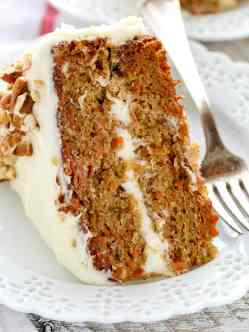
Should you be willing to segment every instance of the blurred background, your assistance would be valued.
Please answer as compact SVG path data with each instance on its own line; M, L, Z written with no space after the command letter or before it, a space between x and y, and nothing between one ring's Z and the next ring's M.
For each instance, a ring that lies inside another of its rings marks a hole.
M46 7L46 0L9 0L3 1L4 0L0 1L0 43L7 43L19 41L29 41L33 39L37 36L39 32L41 19Z
M94 14L89 8L92 8L93 0L21 0L0 0L0 43L5 43L25 41L29 41L40 35L51 31L62 23L72 24L78 27L89 25L105 23L109 23L113 20L132 15L137 15L139 7L145 0L103 0L104 7L101 11L95 6Z
M80 10L74 13L74 15L60 11L63 6L64 0L0 0L0 62L2 66L13 61L25 48L29 47L31 42L36 38L45 33L52 31L57 26L61 25L62 22L81 27L92 24L103 23L103 17L106 23L111 20L107 9L104 17L102 12L100 20L95 13L93 15L91 12L83 13ZM243 60L249 61L248 47L249 41L247 39L230 42L219 42L206 44L210 50L222 51L228 54L234 61ZM119 8L119 13L116 14L116 19L120 18L120 10L123 16L139 13L133 9L137 7L144 0L103 0L108 7L111 3L116 3L116 8ZM74 3L80 4L81 0L71 0L67 3ZM84 0L84 6L92 0ZM58 10L50 4L53 3L57 5ZM112 12L112 17L116 13Z
M27 48L28 48L35 39L44 34L52 31L63 23L71 24L77 27L82 27L95 24L108 23L112 20L121 16L134 15L138 13L134 9L142 0L126 0L122 1L116 0L105 0L105 4L114 4L111 20L108 10L105 14L101 13L91 13L91 10L87 13L81 9L80 0L72 0L68 1L54 0L49 1L45 0L0 0L0 67L3 67L13 61ZM67 3L71 3L80 9L72 13L69 5L67 9ZM93 0L82 0L84 3L84 9L89 3L89 8ZM56 3L57 10L51 3Z
M0 66L2 67L15 60L16 56L18 56L38 37L48 32L52 31L63 22L79 26L89 25L92 22L86 22L82 19L81 22L75 18L63 15L56 10L47 0L0 0Z

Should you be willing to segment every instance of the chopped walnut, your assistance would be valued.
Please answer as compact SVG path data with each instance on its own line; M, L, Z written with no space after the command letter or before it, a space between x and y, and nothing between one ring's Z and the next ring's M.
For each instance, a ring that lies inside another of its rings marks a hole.
M4 91L0 91L0 181L8 180L12 180L16 177L15 164L18 157L23 156L31 156L33 153L33 149L31 143L27 141L26 133L38 127L37 121L32 114L32 111L34 102L28 91L28 83L24 76L25 71L31 67L32 59L31 55L29 54L22 59L22 61L8 67L0 76L1 79L6 82ZM42 82L36 82L40 84Z
M13 87L11 99L11 104L10 106L12 110L14 106L16 101L17 97L28 91L27 81L22 77L21 77L17 79Z
M9 134L8 141L8 142L10 146L10 147L14 147L21 141L22 137L22 133L20 131L16 130L15 132Z
M19 143L16 147L14 151L14 154L17 156L32 156L33 152L33 148L31 143L24 142L20 142L22 143Z
M5 109L9 110L10 109L11 101L11 93L6 93L8 94L3 95L0 101L0 106Z
M32 113L32 110L34 102L32 98L28 95L27 95L25 100L20 110L20 113L24 113L29 114L27 113Z
M9 66L1 76L2 80L10 84L14 84L17 79L21 76L22 76L23 72L22 67L18 65L14 66L12 65L10 66Z
M0 165L0 182L3 181L9 181L14 180L16 176L16 172L14 167L12 166Z
M16 156L12 155L8 155L10 156L4 156L0 157L0 165L2 164L10 166L14 166L14 165L16 161Z
M0 108L0 125L8 125L10 122L10 118L8 114L5 110L1 110Z
M16 128L20 129L23 123L23 118L16 114L13 114L11 118L12 118L12 122L11 120L13 126Z

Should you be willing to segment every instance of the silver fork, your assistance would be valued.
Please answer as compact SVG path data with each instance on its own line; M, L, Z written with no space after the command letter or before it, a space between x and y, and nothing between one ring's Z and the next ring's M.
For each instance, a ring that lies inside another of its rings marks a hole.
M249 193L247 188L249 188L249 173L248 168L244 160L229 151L225 146L220 136L213 116L211 112L211 106L201 80L193 58L186 34L180 8L179 0L152 0L146 1L142 9L143 18L147 24L152 30L162 41L170 57L181 76L200 113L201 119L206 141L206 154L202 166L202 173L207 183L209 191L210 197L217 212L225 223L236 235L240 235L244 232L249 232Z

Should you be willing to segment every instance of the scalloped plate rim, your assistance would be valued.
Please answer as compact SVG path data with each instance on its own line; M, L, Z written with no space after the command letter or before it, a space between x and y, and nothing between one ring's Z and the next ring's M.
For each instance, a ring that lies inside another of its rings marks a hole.
M226 16L230 15L235 14L239 11L243 12L244 10L249 12L249 3L243 3L242 5L230 10L223 12L215 14L205 15L201 15L195 16L188 13L186 14L185 21L187 29L188 36L193 39L206 42L228 41L246 38L249 37L249 24L247 29L242 31L236 27L235 31L230 31L229 34L225 34L221 26L220 32L214 34L210 29L207 23L200 21L203 19L213 19L217 22L226 21ZM49 0L52 5L66 15L76 18L78 20L84 20L88 22L94 22L94 24L104 24L112 22L112 20L108 18L105 14L102 18L94 19L87 14L83 16L74 8L67 4L63 4L60 0ZM200 32L192 32L191 29L196 26L195 20L198 20L203 26L205 30L205 33Z

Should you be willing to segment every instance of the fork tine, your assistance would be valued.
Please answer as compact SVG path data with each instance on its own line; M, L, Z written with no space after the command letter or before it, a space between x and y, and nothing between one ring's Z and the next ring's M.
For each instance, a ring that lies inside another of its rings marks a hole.
M212 185L208 184L207 185L209 192L209 196L213 204L213 207L218 216L220 217L221 221L237 235L242 235L243 233L239 227L230 216L229 216L224 208L216 197L216 195L214 194ZM231 222L230 220L231 218Z
M249 193L245 185L244 186L244 181L243 183L242 179L239 180L239 185L241 189L242 189L244 193L247 197L248 201L249 199Z
M227 212L240 227L243 230L247 232L249 231L249 227L248 227L241 222L240 220L234 213L227 204L223 198L221 194L216 185L213 185L213 191L216 196L222 205L223 207Z
M234 194L234 187L233 185L233 189L230 183L226 183L226 188L229 193L237 206L240 211L247 220L249 220L249 215L245 208L241 203L237 197L237 196L241 198L242 199L243 199L240 193L237 190L237 195Z

